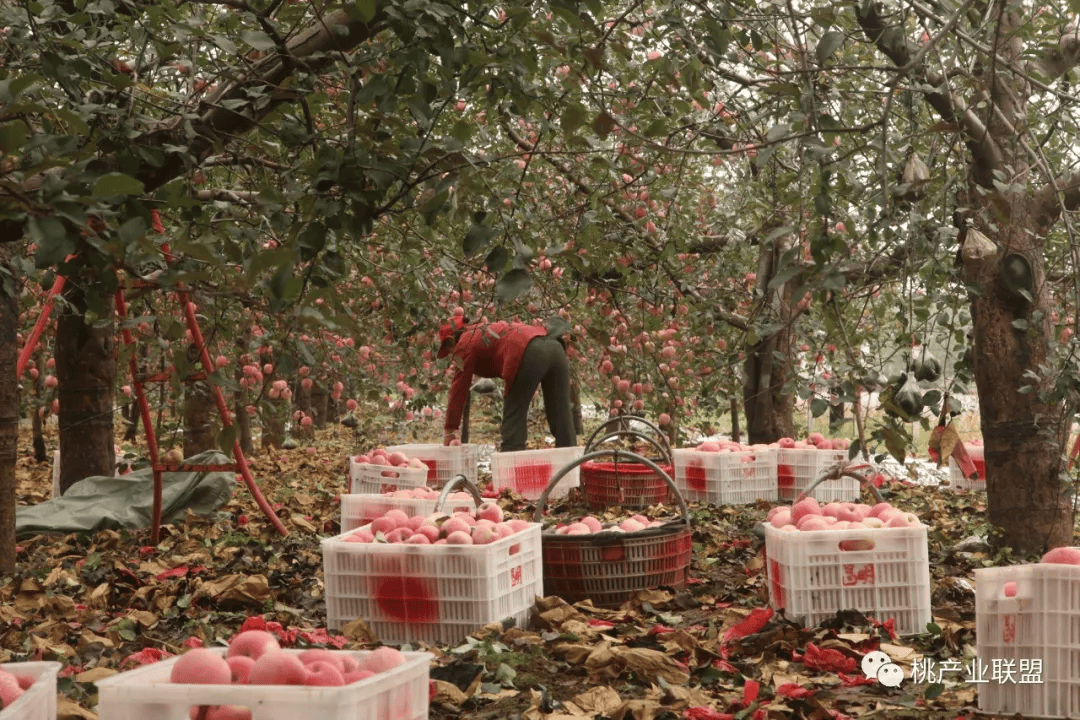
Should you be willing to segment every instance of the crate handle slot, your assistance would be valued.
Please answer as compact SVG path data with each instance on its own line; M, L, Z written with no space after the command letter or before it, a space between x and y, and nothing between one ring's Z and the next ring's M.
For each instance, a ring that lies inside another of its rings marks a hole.
M670 476L653 461L631 452L617 448L613 449L600 450L582 455L563 467L552 477L550 482L536 502L535 521L542 522L542 515L547 503L549 495L561 480L572 470L585 462L601 457L614 456L616 463L621 458L637 463L642 463L658 474L668 485L675 496L687 526L691 525L691 518L688 507L683 496Z
M476 486L463 474L458 474L445 484L438 498L434 507L434 512L441 512L444 505L447 500L449 495L458 485L462 485L467 492L472 496L478 507L485 502L484 498Z
M838 549L844 552L860 552L871 551L875 549L876 545L874 539L864 538L857 539L839 540Z

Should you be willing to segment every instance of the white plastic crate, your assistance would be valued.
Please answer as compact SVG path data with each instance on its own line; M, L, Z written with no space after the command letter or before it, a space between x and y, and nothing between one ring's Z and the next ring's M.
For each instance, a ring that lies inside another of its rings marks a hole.
M771 606L775 609L786 608L786 615L811 627L835 616L837 611L854 609L881 622L893 618L898 634L922 634L931 620L929 563L926 526L860 530L782 531L766 523L766 566Z
M551 448L510 452L494 452L491 457L492 488L499 492L504 488L510 488L524 499L535 500L539 498L553 477L564 467L583 455L584 448L580 446ZM580 487L580 465L567 473L552 491L548 498L565 497L571 488Z
M975 570L977 659L987 675L977 684L979 709L986 713L1046 718L1080 718L1080 566L1060 564L1033 564ZM993 678L994 666L1011 669L1011 678ZM1005 585L1015 582L1015 595L1005 596ZM1034 660L1042 665L1033 671Z
M956 461L950 456L949 460L950 478L950 488L958 490L986 490L986 474L984 454L984 446L965 445L965 449L973 462L979 475L978 479L972 479L966 478Z
M55 720L57 716L57 676L62 667L60 662L25 662L21 663L0 663L0 668L17 675L34 677L36 681L11 706L0 710L0 720Z
M344 494L340 496L341 512L341 531L344 533L363 526L392 509L400 509L410 517L418 515L426 516L434 512L437 499L402 498L368 494ZM477 506L475 500L466 493L452 493L443 506L442 511L451 514L455 512L471 510Z
M204 705L232 705L249 708L254 720L427 720L429 700L429 670L433 655L421 652L408 652L402 665L346 686L331 687L269 685L213 685L171 684L168 679L178 656L115 675L95 682L99 692L97 711L100 720L188 720L190 707ZM362 658L370 651L331 651ZM299 655L303 650L284 650L288 653ZM213 648L224 656L227 648Z
M350 494L379 494L400 489L425 486L428 474L424 469L384 466L365 463L357 463L354 456L349 456Z
M812 448L778 448L776 457L779 501L792 501L820 475L830 467L840 462L848 464L848 450L820 450ZM857 479L847 477L824 481L815 488L811 495L821 502L843 502L858 501L860 494L860 485Z
M477 484L477 446L473 444L464 444L456 446L444 446L440 444L405 444L385 448L387 452L400 451L410 458L416 457L428 465L427 486L440 488L455 476L460 474L465 476L470 482Z
M526 529L487 545L421 545L344 542L347 533L321 540L328 628L337 629L357 618L364 619L379 641L395 645L414 641L455 645L487 624L513 617L521 628L529 626L536 598L543 594L540 524L532 524Z
M749 504L761 499L775 502L778 498L776 450L771 448L734 452L702 452L691 449L674 449L673 454L676 486L687 501L702 501L714 504Z

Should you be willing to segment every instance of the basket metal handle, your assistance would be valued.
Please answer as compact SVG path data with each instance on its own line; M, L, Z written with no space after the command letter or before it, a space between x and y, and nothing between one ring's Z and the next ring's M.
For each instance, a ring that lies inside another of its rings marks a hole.
M459 485L463 485L465 490L473 497L478 507L485 502L485 500L477 487L463 474L458 474L445 483L434 507L434 512L441 512L444 505L451 491Z
M859 481L861 487L869 488L878 503L884 502L884 498L873 484L865 475L855 472L857 468L863 467L863 465L849 466L841 462L826 469L808 486L797 496L792 505L808 497L814 488L825 480L834 479L840 479L845 476L853 478Z
M663 444L659 443L651 437L637 432L633 430L621 430L610 433L586 446L585 451L587 453L596 449L601 445L610 440L623 437L632 436L646 441L657 449L662 459L666 460L668 465L673 465L674 461L670 448Z
M686 523L689 527L692 520L685 500L672 479L661 467L651 460L629 451L615 448L591 452L577 458L559 470L552 478L548 485L538 499L534 517L536 522L542 522L542 513L547 504L549 495L563 478L572 470L587 461L601 457L614 456L616 463L621 456L627 460L644 464L662 477L674 494Z
M657 425L642 416L628 414L612 417L600 424L593 432L585 444L586 453L595 445L600 443L594 443L595 438L599 436L602 430L613 423L628 423L632 421L640 422L653 430L667 448L667 456L671 458L671 452L670 443L668 438ZM617 432L623 433L634 432L640 436L636 431L625 429Z

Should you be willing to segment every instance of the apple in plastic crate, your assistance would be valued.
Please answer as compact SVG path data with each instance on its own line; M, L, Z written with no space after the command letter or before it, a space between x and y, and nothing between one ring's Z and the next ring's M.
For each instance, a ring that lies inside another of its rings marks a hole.
M419 516L408 517L402 510L393 509L376 518L367 526L350 533L343 538L343 542L436 545L449 545L489 544L529 528L529 522L518 519L505 520L501 509L496 503L484 503L475 510L459 510L452 517L442 513L433 513L425 517Z
M0 665L0 710L10 707L23 693L33 685L34 681L33 677L10 672L4 669L3 665Z
M871 506L861 503L831 503L821 506L815 498L807 497L791 506L775 506L768 512L765 522L778 530L791 531L854 530L913 527L923 524L915 514L902 511L885 502ZM842 550L859 550L872 549L874 542L867 540L841 541Z

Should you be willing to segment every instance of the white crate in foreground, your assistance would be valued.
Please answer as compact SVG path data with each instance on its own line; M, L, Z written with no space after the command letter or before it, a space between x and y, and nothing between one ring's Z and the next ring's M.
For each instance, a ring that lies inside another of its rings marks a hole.
M55 720L57 716L57 676L63 665L58 662L24 662L22 663L2 663L0 667L13 674L35 678L33 685L29 688L9 707L0 710L0 720Z
M526 529L487 545L421 545L345 542L346 533L321 540L328 628L337 630L357 618L363 618L378 639L387 644L400 644L417 641L455 645L485 625L513 617L521 629L529 626L536 598L543 593L540 524L531 524Z
M766 523L766 566L771 606L775 609L785 608L787 616L801 621L808 627L815 626L842 610L854 609L881 622L894 618L896 633L907 635L923 633L931 619L930 582L926 526L861 530L782 531Z
M349 456L350 494L379 494L385 492L390 492L400 489L420 487L425 486L427 479L427 473L424 469L384 466L367 463L357 463L354 456Z
M1033 564L975 570L977 659L986 674L984 683L978 683L978 704L981 711L995 714L1045 718L1080 718L1080 566L1057 564ZM1014 582L1007 596L1006 586ZM1000 677L992 678L995 668ZM972 679L965 674L964 679L971 683Z
M778 448L777 453L777 473L779 501L792 501L826 470L838 463L848 464L848 450L820 450L812 448ZM848 477L823 481L810 494L821 502L849 502L858 500L861 488L858 480Z
M984 446L964 445L978 473L978 479L966 478L954 458L949 457L950 481L950 488L957 490L986 490L986 474L984 454Z
M454 446L445 446L438 444L407 444L385 447L387 452L400 451L410 458L418 458L428 466L427 485L434 488L440 488L447 482L457 475L462 474L475 485L477 481L477 446L473 444L465 444Z
M508 487L525 499L537 500L558 471L583 455L584 448L579 446L573 447L551 448L510 452L496 452L491 455L492 488L498 491ZM580 467L575 467L560 480L559 484L553 489L549 497L556 498L565 497L571 488L580 487Z
M714 504L750 504L759 499L773 501L778 499L776 450L771 448L736 452L703 452L692 449L674 449L673 454L676 487L687 501L702 501Z
M437 499L426 499L391 497L384 495L360 494L344 494L340 496L341 514L341 532L345 533L368 524L376 518L381 516L391 509L400 509L410 517L418 515L426 516L434 512ZM450 494L443 506L442 511L448 514L470 510L476 507L476 502L468 493L456 492Z
M232 705L249 708L254 720L428 720L429 667L433 656L427 652L404 653L407 662L395 668L346 686L326 687L270 685L205 685L173 684L168 681L173 667L179 656L154 663L97 681L99 696L97 711L100 720L189 720L189 709L202 705ZM334 651L361 659L368 651ZM299 654L302 650L284 650L288 653ZM214 648L224 655L226 648Z

